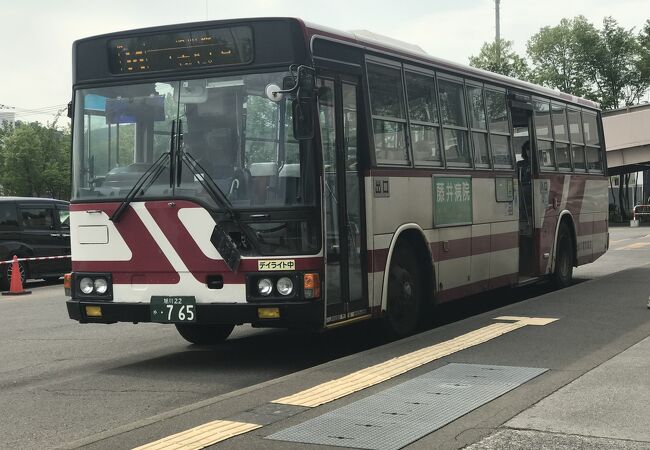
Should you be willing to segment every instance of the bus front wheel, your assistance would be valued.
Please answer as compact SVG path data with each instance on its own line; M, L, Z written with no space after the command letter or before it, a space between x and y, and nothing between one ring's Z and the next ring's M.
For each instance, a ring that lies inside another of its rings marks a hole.
M179 333L184 339L193 344L200 345L213 345L225 341L234 329L234 325L214 324L199 325L195 324L176 324L176 328Z
M387 308L385 323L388 333L394 337L401 338L414 333L418 328L422 303L422 284L420 280L420 271L415 257L416 253L409 241L403 241L398 244L392 257L389 272L387 299Z
M572 238L569 228L566 224L562 223L558 233L555 267L552 277L553 284L559 289L570 286L572 283L573 270L574 264Z

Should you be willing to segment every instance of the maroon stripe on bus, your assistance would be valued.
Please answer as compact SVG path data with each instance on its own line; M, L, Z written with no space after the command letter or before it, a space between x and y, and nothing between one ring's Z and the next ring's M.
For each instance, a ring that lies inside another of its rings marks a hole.
M387 248L382 249L368 250L368 254L367 258L368 264L368 268L369 272L380 272L384 271L386 266L388 254L389 249Z
M606 233L608 230L608 221L606 220L600 220L598 221L594 221L593 224L593 234L597 234Z
M127 261L101 261L102 254L97 255L98 260L92 261L72 261L72 270L76 272L109 272L113 274L113 280L115 284L131 284L131 279L133 274L144 275L145 283L156 284L175 284L180 281L180 277L176 272L135 211L129 207L125 211L119 222L115 223L115 227L124 240L132 255L131 259ZM93 210L102 211L109 216L117 209L119 203L103 203L90 205L72 205L75 211Z
M599 221L579 222L576 223L577 227L577 232L578 236L588 235L595 234L606 233L608 229L608 224L607 220L597 220Z
M185 207L199 207L191 202L178 201L175 208L170 208L167 202L162 201L158 202L147 202L146 207L171 244L195 279L204 284L208 275L217 273L222 275L225 283L231 283L240 284L245 282L245 272L258 272L258 260L263 259L293 259L296 264L296 270L321 270L323 265L322 257L300 258L273 257L254 259L242 259L237 272L230 270L224 261L210 258L204 253L178 217L178 212Z
M476 294L488 289L490 289L507 286L516 284L518 277L518 273L514 273L475 282L449 289L444 289L436 293L435 297L436 301L440 303Z
M518 248L519 242L519 232L508 232L504 233L495 234L491 236L491 252L513 249L514 248Z
M450 248L448 252L443 251L444 244L441 241L429 243L434 262L445 261L452 259L517 248L518 246L518 232L508 232L491 235L478 236L471 238L463 238L448 241L447 247ZM367 260L368 262L369 272L381 272L385 270L388 256L388 248L381 249L369 250Z

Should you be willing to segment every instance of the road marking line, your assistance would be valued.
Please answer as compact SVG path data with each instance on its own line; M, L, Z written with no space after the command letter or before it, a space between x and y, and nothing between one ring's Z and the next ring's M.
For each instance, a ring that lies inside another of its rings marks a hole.
M511 316L501 316L494 320L513 321L515 323L495 323L444 342L412 352L360 370L334 380L329 381L289 396L272 401L274 403L308 407L316 407L380 383L418 367L462 350L481 344L497 337L528 325L535 326L543 326L558 320L554 318L542 318Z
M616 250L625 250L638 249L650 246L650 243L638 242L637 243L633 243L619 248Z
M216 420L196 427L164 438L136 448L133 450L161 450L165 449L174 450L199 450L230 438L262 427L262 425L248 423L223 420Z

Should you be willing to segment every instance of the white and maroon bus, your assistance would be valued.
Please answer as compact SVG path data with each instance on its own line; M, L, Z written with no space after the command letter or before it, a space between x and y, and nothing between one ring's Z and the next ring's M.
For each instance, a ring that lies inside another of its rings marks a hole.
M146 322L173 323L185 340L206 345L225 339L236 325L322 329L371 318L382 318L392 334L411 334L435 304L486 290L550 278L561 287L571 283L573 267L594 261L608 249L607 187L601 114L593 102L502 76L430 57L416 46L364 32L340 32L287 17L209 22L135 30L78 40L74 45L72 251L71 299L67 301L69 317L83 323Z

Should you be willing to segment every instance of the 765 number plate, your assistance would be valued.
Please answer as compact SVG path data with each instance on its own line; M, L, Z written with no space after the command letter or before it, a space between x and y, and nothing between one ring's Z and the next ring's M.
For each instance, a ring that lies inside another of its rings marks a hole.
M152 296L150 305L151 319L152 322L174 323L189 323L196 322L197 318L196 311L196 301L194 296Z

